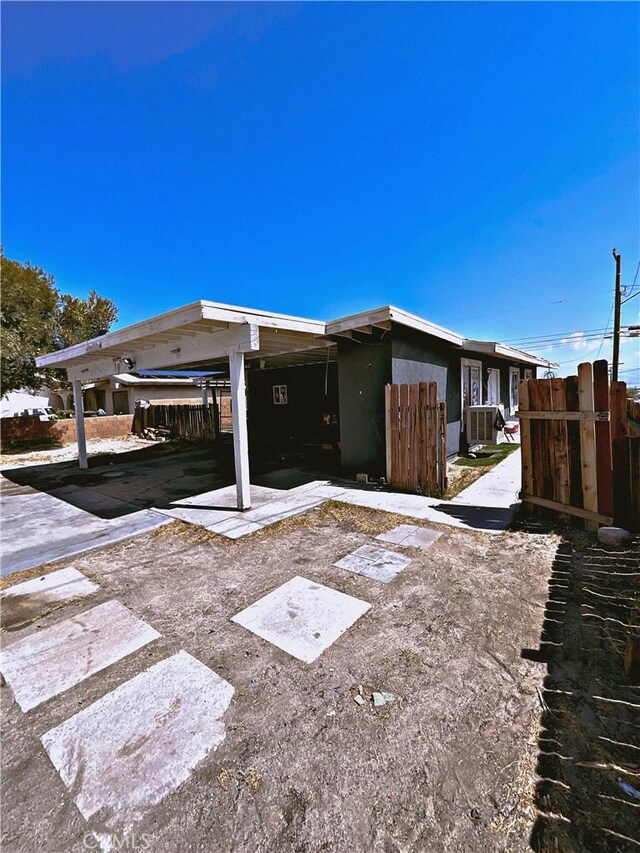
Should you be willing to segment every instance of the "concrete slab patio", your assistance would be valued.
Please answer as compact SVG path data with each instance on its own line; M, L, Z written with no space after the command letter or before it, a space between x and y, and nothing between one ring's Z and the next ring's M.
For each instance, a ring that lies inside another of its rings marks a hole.
M80 473L71 462L6 471L0 478L0 509L3 520L3 534L0 546L0 571L5 575L134 537L178 519L231 539L238 539L333 500L460 529L478 529L497 534L508 527L517 508L517 494L520 487L520 451L516 451L450 502L416 495L403 494L341 480L318 479L316 472L278 471L258 477L252 487L252 509L242 512L234 508L237 498L235 486L224 482L228 475L224 463L207 448L179 450L153 448L106 459Z

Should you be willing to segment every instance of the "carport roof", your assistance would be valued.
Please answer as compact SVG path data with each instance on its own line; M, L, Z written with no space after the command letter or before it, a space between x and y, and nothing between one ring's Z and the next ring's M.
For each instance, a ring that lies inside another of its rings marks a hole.
M326 352L331 343L330 337L349 336L354 332L367 333L376 328L388 329L395 323L436 337L464 350L489 353L519 361L541 365L551 364L533 355L494 342L472 341L457 333L393 306L386 306L328 322L202 300L67 348L38 357L35 362L40 367L69 367L78 377L87 380L132 370L134 362L138 369L209 369L226 361L226 335L236 335L243 329L256 328L259 332L259 347L251 346L246 357L268 361L269 366L296 364L335 358L335 352Z

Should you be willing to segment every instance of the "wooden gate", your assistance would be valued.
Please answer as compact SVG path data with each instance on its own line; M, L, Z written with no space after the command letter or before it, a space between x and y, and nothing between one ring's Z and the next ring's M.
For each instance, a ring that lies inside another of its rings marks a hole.
M416 384L386 385L385 390L386 412L386 464L388 484L394 489L441 498L447 487L446 466L446 403L438 403L437 382Z
M520 382L519 395L522 462L522 499L526 506L536 506L584 519L586 528L594 531L600 525L617 525L637 528L640 523L640 480L639 439L630 435L630 417L637 416L636 405L627 400L625 382L613 382L609 388L607 360L583 363L578 366L578 375L559 379L524 380Z

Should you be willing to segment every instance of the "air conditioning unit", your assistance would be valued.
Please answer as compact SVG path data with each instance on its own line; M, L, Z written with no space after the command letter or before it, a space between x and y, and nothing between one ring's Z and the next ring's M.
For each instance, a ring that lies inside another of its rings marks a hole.
M504 419L504 407L501 403L500 405L479 405L467 407L467 440L468 444L498 444L503 438L504 434L496 428L495 423L499 412Z

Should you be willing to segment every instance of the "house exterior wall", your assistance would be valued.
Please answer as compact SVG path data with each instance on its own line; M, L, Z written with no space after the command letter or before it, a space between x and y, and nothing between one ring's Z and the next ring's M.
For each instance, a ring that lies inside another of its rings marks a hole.
M2 397L0 402L1 406L1 414L2 418L15 416L26 409L40 408L50 406L50 396L46 389L41 389L40 393L30 392L25 390L13 391L9 392Z
M330 466L339 464L338 446L339 438L338 417L339 413L337 368L335 363L323 364L319 363L281 368L251 369L247 371L249 444L252 459L259 464L272 464L280 459L300 456L309 461Z
M359 342L341 337L338 343L338 383L339 391L341 464L347 473L365 472L375 476L384 476L386 464L385 411L385 385L392 381L391 345L391 335L387 334L382 340L375 343Z
M397 384L437 381L439 402L446 402L447 410L447 455L454 455L459 451L461 428L461 352L450 344L432 336L396 324L392 329L392 383Z

